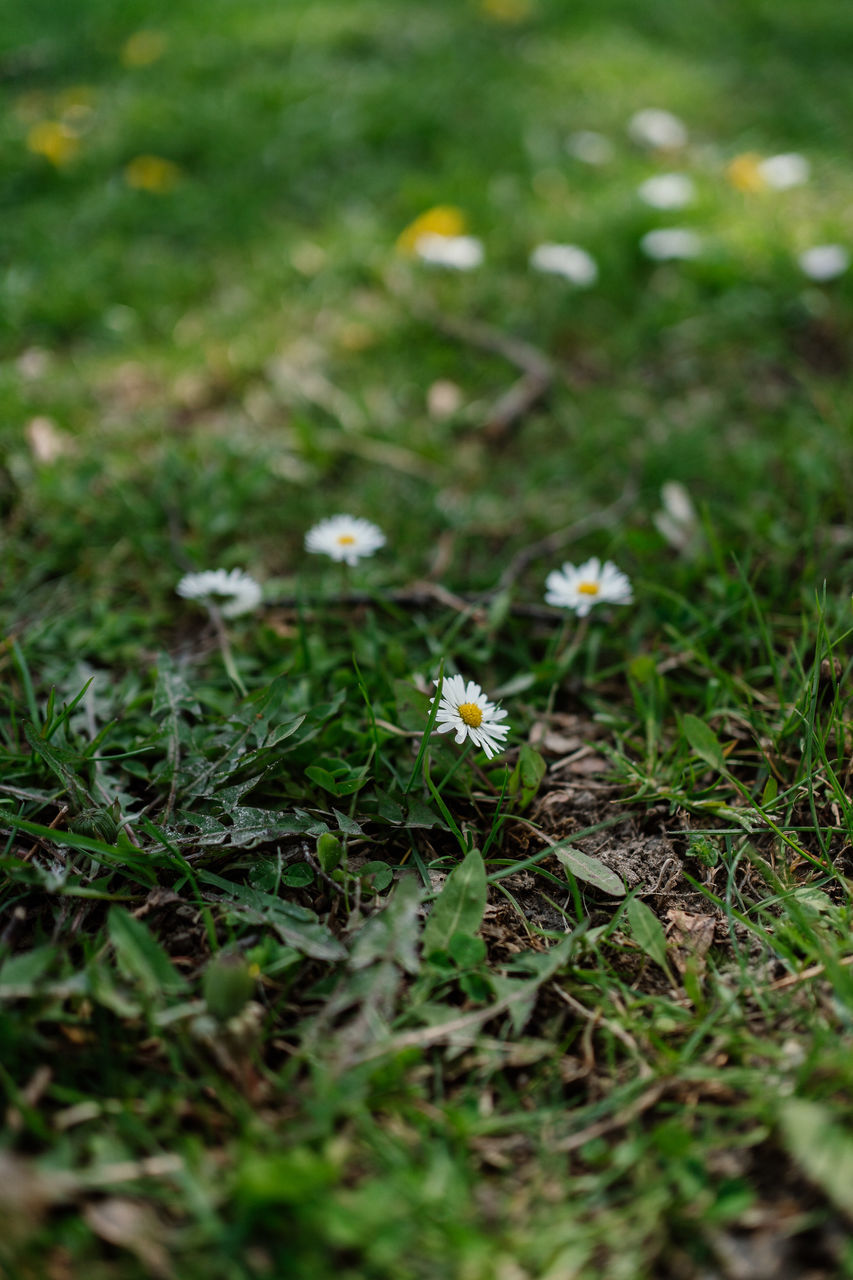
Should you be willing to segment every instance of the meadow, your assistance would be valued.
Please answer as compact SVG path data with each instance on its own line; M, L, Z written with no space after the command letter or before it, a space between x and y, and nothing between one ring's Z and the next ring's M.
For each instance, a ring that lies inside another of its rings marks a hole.
M0 1059L0 1276L5 1280L238 1280L271 1277L353 1280L764 1280L853 1276L851 657L853 230L853 12L827 0L610 0L145 0L78 0L72 13L45 0L7 0L0 30Z

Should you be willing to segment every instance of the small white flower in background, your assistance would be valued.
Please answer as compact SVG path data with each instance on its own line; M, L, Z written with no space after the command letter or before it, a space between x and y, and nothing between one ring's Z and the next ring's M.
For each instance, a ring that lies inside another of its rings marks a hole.
M434 728L439 733L454 731L456 744L461 744L467 737L490 758L504 750L504 740L509 731L509 725L499 723L507 717L507 712L488 700L479 685L472 681L465 681L461 675L445 676L441 684L439 705ZM433 681L436 686L441 682Z
M602 603L621 604L631 604L633 599L630 581L611 561L602 564L596 556L579 566L564 562L561 570L552 571L546 578L546 603L575 611L579 617L585 617L594 605Z
M181 596L209 607L217 607L224 618L233 618L252 611L261 603L262 589L258 582L240 569L230 570L218 569L186 574L177 584L176 592Z
M691 230L684 228L660 228L649 231L641 238L640 247L646 256L656 261L687 260L695 258L701 254L703 247L702 238Z
M471 270L481 265L484 258L483 244L478 238L468 235L448 236L430 232L420 236L415 243L414 252L426 263L458 270Z
M814 281L821 282L831 280L846 272L850 264L850 254L844 246L837 244L826 244L812 247L798 255L798 264L805 275Z
M342 514L321 521L309 530L305 537L305 547L308 552L326 554L335 561L347 563L351 567L355 566L360 558L371 556L386 543L385 536L378 527L365 519Z
M810 173L810 164L805 157L797 153L784 153L761 160L757 166L758 173L767 185L776 189L783 190L802 185L809 181Z
M603 134L590 130L583 130L572 133L566 140L565 145L566 151L576 159L583 163L595 166L601 166L606 164L612 159L614 152L612 144Z
M691 178L685 174L675 173L667 173L650 177L639 186L638 194L645 203L659 210L673 210L680 209L690 204L695 199L695 187Z
M529 259L531 268L541 272L560 275L575 285L582 287L594 284L598 277L598 267L593 257L584 249L570 244L542 243L534 248Z
M696 543L699 533L698 518L688 491L680 482L671 481L664 484L661 489L662 509L653 513L652 519L658 531L670 546L680 552L685 552Z
M629 136L635 143L652 149L673 150L684 147L687 143L688 135L686 127L678 117L666 110L654 108L648 108L636 112L631 118L628 125Z

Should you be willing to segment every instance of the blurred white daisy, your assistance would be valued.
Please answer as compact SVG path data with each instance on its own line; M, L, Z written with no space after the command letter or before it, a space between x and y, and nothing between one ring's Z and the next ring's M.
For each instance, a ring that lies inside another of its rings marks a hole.
M608 138L598 132L590 130L582 130L573 133L566 139L565 146L568 153L583 163L595 166L601 166L606 164L613 158L613 147Z
M560 275L574 284L582 287L594 284L598 277L598 267L593 257L584 249L570 244L542 243L534 248L529 259L531 268L541 272Z
M452 675L434 683L441 686L435 728L438 733L454 731L457 744L461 744L467 737L490 758L504 750L504 740L509 731L509 725L499 723L505 719L508 713L487 699L480 686L472 681L465 681L461 675Z
M561 570L552 571L546 578L546 603L573 610L580 617L585 617L594 605L599 603L630 604L633 598L629 579L610 560L602 564L596 556L579 566L564 562Z
M671 547L680 552L685 553L697 544L700 532L697 514L689 493L683 484L676 481L670 481L663 484L661 491L662 509L653 513L652 518L658 531Z
M850 264L850 254L844 246L837 244L825 244L811 247L798 256L798 264L805 275L814 281L821 282L833 279L846 272Z
M326 554L334 560L354 567L360 558L371 556L386 543L385 536L378 527L365 519L342 514L321 521L309 530L305 537L305 547L308 552Z
M640 145L653 149L666 150L674 150L685 146L688 138L687 128L678 117L666 110L655 108L648 108L636 112L631 118L628 125L628 132L632 140Z
M208 607L218 608L223 617L230 619L252 611L260 604L262 597L262 588L256 580L240 569L230 570L219 569L186 574L177 584L176 591L182 597L194 600Z
M428 231L417 239L414 246L415 254L428 264L459 270L471 270L481 265L484 258L483 244L478 238L467 235L448 236Z
M691 177L680 173L666 173L650 177L639 186L638 194L645 203L659 210L674 210L683 208L695 199L695 187Z
M702 252L703 244L701 237L691 230L684 228L660 228L649 231L641 238L640 247L646 256L657 261L694 259Z
M805 184L810 178L810 164L805 157L797 153L783 153L761 160L757 166L758 173L767 185L773 188L782 190Z

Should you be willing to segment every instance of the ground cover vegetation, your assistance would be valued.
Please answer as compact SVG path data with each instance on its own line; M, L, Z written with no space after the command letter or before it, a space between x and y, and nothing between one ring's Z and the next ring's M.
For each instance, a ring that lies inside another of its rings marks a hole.
M823 0L726 0L721 4L298 0L279 6L255 0L81 0L74 6L7 0L0 30L2 577L0 768L0 1275L28 1278L337 1276L381 1280L853 1275L850 931L851 329L853 14Z

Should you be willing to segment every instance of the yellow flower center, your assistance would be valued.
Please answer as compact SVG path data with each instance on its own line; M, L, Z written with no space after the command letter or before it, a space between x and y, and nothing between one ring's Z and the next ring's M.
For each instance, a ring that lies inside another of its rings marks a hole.
M350 534L342 534L338 536L337 541L338 545L345 546L354 544L356 540L354 536Z
M483 716L481 708L475 703L467 702L459 705L458 711L464 723L470 727L479 728L482 722Z
M577 590L579 594L594 596L598 594L600 589L600 584L593 581L583 581L578 584Z

